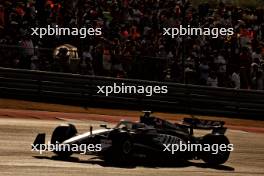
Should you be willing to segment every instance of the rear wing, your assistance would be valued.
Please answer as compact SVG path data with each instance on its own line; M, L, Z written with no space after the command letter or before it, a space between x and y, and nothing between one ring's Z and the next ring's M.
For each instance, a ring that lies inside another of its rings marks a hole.
M194 118L184 118L183 121L184 124L187 124L193 127L193 128L200 129L211 129L216 128L223 127L225 123L224 121L220 121L206 120Z
M205 120L204 119L192 118L184 118L182 123L190 126L194 129L200 129L209 130L213 130L212 133L214 134L218 133L220 134L224 134L226 132L226 128L224 127L225 123L224 121Z

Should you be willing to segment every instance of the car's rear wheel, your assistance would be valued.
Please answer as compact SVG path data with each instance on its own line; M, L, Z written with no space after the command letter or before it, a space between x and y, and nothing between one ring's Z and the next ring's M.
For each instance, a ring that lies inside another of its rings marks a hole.
M77 131L74 125L70 124L63 124L59 126L54 129L51 139L51 144L59 145L59 144L68 139L76 135L77 133ZM66 146L62 148L66 150L54 150L53 152L57 154L58 156L63 157L68 157L72 155L73 153L70 148L69 146Z
M204 136L202 140L202 142L203 146L208 145L210 146L210 151L203 151L201 155L201 158L202 160L210 165L219 165L224 163L228 160L230 153L230 148L228 148L228 147L230 143L227 137L223 135L217 135L209 134L205 136ZM225 148L223 151L223 147L221 150L221 145L223 146L224 144ZM216 150L217 148L217 152Z

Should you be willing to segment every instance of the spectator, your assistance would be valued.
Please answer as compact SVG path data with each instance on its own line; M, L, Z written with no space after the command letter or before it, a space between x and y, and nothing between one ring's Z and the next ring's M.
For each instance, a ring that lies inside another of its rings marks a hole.
M209 72L209 66L205 58L203 58L202 61L199 66L200 80L200 85L206 85L207 83Z
M240 76L238 71L234 71L232 74L231 79L233 88L238 89L240 89Z
M94 75L93 64L93 58L91 52L92 48L93 49L92 45L91 47L86 47L83 52L82 55L82 57L80 63L80 68L81 74L83 74Z
M223 87L225 86L225 82L224 84L226 77L226 70L227 72L226 66L227 64L225 59L223 55L221 53L215 58L214 63L216 65L217 71L217 77L219 81L219 87Z
M56 57L57 63L59 63L58 68L61 72L68 72L69 74L70 70L70 67L69 62L70 62L68 53L68 49L66 48L61 48L60 47L59 52Z
M103 68L106 74L106 75L110 76L110 74L112 67L112 63L110 51L108 48L105 48L103 51Z
M28 69L30 69L31 59L31 58L34 54L34 46L32 40L28 37L30 36L23 36L20 42L19 42L21 49L21 61L20 59L21 68Z
M207 85L213 87L218 87L218 79L215 72L212 71L209 76L207 81Z
M30 69L33 70L39 70L39 61L38 56L32 56L31 59L31 64Z

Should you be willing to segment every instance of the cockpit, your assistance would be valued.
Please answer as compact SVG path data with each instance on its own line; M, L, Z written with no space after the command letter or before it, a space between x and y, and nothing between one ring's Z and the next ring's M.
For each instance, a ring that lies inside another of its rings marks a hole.
M135 130L141 128L145 128L146 126L145 124L141 123L134 122L128 121L120 121L115 128L117 129L128 130Z

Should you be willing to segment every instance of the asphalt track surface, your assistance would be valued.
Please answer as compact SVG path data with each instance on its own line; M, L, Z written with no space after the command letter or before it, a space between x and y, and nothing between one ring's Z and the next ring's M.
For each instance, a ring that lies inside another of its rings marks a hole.
M264 175L264 133L260 132L247 132L235 129L231 129L227 131L227 135L234 146L234 150L231 154L229 161L223 165L213 168L206 165L201 161L194 161L181 165L153 165L142 164L130 166L114 166L108 165L102 161L91 156L81 155L74 155L70 160L66 161L60 160L51 153L45 153L41 155L36 152L31 152L31 145L37 133L44 132L48 134L47 138L49 139L53 129L60 123L74 123L80 133L87 131L91 125L97 128L102 123L106 124L107 119L115 119L116 117L96 115L92 115L93 118L76 118L72 119L69 115L44 112L38 112L38 116L32 112L27 112L34 115L25 117L25 114L18 111L9 111L14 113L12 114L0 109L0 176L60 176L69 175L76 176L83 175L87 176L91 175L100 176L134 176L139 175L150 176L195 176L204 175L208 176L223 175L247 175L251 176L260 175ZM109 126L113 125L113 121L110 120ZM44 116L46 118L40 118Z

